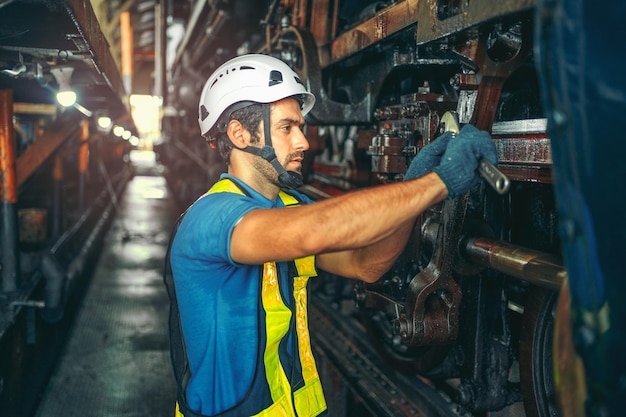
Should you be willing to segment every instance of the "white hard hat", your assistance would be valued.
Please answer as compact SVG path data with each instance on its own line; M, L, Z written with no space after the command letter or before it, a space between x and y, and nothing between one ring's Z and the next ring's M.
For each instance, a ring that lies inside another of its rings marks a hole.
M202 136L206 135L216 124L226 109L237 103L244 102L271 103L281 99L294 96L300 101L302 114L306 115L314 105L315 101L314 95L308 92L296 73L284 62L268 55L258 54L248 54L231 59L217 68L204 85L199 102L199 123Z

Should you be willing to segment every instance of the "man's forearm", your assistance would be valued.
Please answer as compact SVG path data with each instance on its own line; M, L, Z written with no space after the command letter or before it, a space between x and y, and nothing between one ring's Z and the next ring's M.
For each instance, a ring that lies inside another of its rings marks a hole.
M430 173L421 178L400 183L365 189L310 205L282 210L256 210L246 215L235 229L231 249L231 254L234 260L244 263L261 263L270 260L279 260L292 259L303 256L357 249L377 244L391 238L383 247L391 243L399 227L415 220L418 215L430 206L446 198L447 192L445 185L435 173Z
M437 174L431 173L419 179L367 189L339 197L314 205L320 217L315 221L316 215L309 218L318 224L317 231L324 235L326 250L338 249L336 250L356 249L376 244L389 238L395 241L394 235L401 229L406 229L405 224L414 222L416 217L429 207L445 198L448 194L445 186ZM323 203L332 203L327 205Z

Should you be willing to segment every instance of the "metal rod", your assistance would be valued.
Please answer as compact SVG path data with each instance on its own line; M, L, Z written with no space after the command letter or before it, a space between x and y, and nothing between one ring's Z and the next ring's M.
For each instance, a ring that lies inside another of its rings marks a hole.
M509 243L485 238L466 238L461 241L460 248L461 257L468 262L488 267L511 276L522 279L542 287L558 291L567 274L562 262L558 256L526 248Z
M89 150L88 144L89 134L89 120L83 119L81 123L80 144L78 151L78 161L79 183L79 211L83 213L86 203L86 193L85 189L88 170Z
M60 155L54 157L53 176L53 193L52 216L52 221L51 234L54 239L58 238L61 234L62 222L62 215L63 179L63 161Z
M0 188L2 207L2 227L0 240L2 251L2 290L6 292L13 292L17 290L17 277L19 269L19 260L17 214L16 208L17 198L15 150L13 126L13 96L11 90L0 90Z
M120 38L122 50L121 55L122 80L126 93L130 96L132 90L133 72L133 33L131 25L130 11L123 11L120 16Z

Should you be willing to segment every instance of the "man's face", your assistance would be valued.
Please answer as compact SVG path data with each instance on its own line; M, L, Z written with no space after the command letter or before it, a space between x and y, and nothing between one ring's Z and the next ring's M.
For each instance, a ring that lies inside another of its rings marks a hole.
M270 118L271 132L271 141L278 160L286 170L300 172L302 168L302 161L304 156L304 152L309 149L309 144L302 131L304 124L304 119L301 112L299 104L296 99L289 98L273 103L271 106ZM261 136L263 137L263 128L261 125Z

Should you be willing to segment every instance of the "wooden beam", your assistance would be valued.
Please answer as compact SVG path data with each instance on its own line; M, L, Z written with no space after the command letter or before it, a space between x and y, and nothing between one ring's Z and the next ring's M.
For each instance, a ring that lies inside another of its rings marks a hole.
M46 161L53 155L55 151L81 127L80 121L83 116L80 112L73 110L67 110L53 122L50 124L40 138L26 149L16 160L16 183L18 188L27 181L34 172Z
M22 114L41 115L54 116L57 111L57 106L53 104L27 103L14 103L13 108L14 114Z

